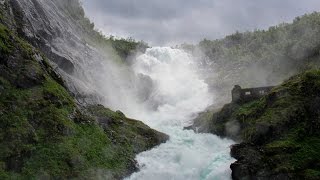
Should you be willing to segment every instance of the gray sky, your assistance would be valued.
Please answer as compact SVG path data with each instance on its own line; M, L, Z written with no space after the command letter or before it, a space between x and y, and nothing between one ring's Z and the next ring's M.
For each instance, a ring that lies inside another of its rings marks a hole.
M290 22L297 16L316 11L320 11L320 0L83 0L83 4L88 17L95 23L97 29L101 30L106 35L113 35L123 37L132 37L138 40L143 40L154 46L174 45L184 43L196 43L205 38L210 39L214 39L221 38L236 31L242 31L258 29L264 29L283 22Z

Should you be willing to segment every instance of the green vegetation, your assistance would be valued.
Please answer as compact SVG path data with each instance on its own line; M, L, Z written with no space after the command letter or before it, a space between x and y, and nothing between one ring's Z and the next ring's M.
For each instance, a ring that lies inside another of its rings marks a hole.
M95 30L95 26L85 15L85 13L82 7L78 1L66 1L61 3L61 9L71 18L79 24L83 33L83 39L89 44L95 47L103 52L107 52L108 55L112 55L112 59L118 62L125 62L126 58L133 53L137 51L144 51L149 46L145 42L141 41L138 42L131 38L126 39L122 38L116 38L110 34L109 38L99 31Z
M139 121L126 118L121 112L114 112L99 105L87 107L80 107L75 103L74 99L66 89L62 78L52 68L43 54L21 38L21 28L24 24L22 10L17 6L7 4L0 7L0 133L0 179L117 179L121 179L137 170L134 159L136 154L149 149L167 140L167 136L150 128ZM137 50L144 50L147 46L142 42L137 42L132 39L116 39L112 37L108 38L94 30L94 26L84 15L83 10L78 1L60 1L55 4L75 22L75 26L82 27L76 30L81 31L82 37L87 43L101 51L107 51L106 55L113 54L113 59L121 63L130 55ZM6 28L11 26L13 29Z
M151 148L165 141L168 137L151 129L139 121L128 119L120 112L114 112L101 106L93 106L86 108L77 107L71 95L63 86L63 80L52 69L43 55L0 23L0 43L1 47L0 76L0 179L68 179L72 178L93 179L99 178L110 179L120 179L136 170L134 158L136 154Z
M4 26L0 24L0 53L7 54L11 52L12 46L9 42L10 41L9 30Z
M244 147L237 150L235 154L236 158L242 157L241 153L244 153L254 146L261 159L258 161L253 158L245 154L245 160L239 159L240 163L244 163L253 168L253 171L264 173L268 172L272 174L290 174L294 177L299 177L303 179L319 179L320 170L320 78L320 70L310 70L293 77L286 81L281 85L276 87L266 96L257 100L243 104L232 103L225 106L220 112L213 114L211 131L222 136L228 136L237 140L242 139ZM235 122L241 127L239 132L235 135L228 134L228 123ZM236 154L240 152L240 156Z
M208 69L212 69L212 75L208 76L207 82L224 97L229 96L224 89L231 89L234 85L238 84L244 87L255 87L280 84L284 80L298 73L302 72L311 68L320 67L319 61L320 43L318 40L320 36L320 13L316 12L296 18L291 24L284 23L277 26L271 27L267 30L257 30L253 32L237 32L222 39L214 40L203 40L197 46L185 45L181 46L190 51L200 48L209 61L214 62L212 65L207 65Z
M111 37L106 40L109 41L111 45L117 52L120 57L124 59L130 55L130 54L134 53L134 51L138 50L140 51L144 51L147 47L148 49L148 45L144 42L143 41L137 42L133 39L132 38L126 39L120 38L122 39L116 39L111 36Z
M126 58L138 51L144 52L147 47L148 49L148 45L144 42L142 41L138 42L131 38L126 39L122 38L118 39L113 37L114 36L107 37L100 32L98 32L93 29L89 31L93 32L89 38L85 40L90 43L100 49L100 50L108 52L113 55L112 58L113 59L117 60L119 62L125 62Z
M16 41L18 38L12 35L12 44L17 43L13 47L15 51L13 58L7 56L5 60L17 61L19 69L13 69L2 64L7 70L9 75L16 76L6 79L2 76L0 81L1 91L0 103L1 111L0 115L1 125L1 146L1 153L0 160L4 163L6 171L1 174L2 177L20 177L21 174L27 177L32 177L39 173L40 168L34 165L41 162L33 159L37 157L38 153L44 156L47 155L40 153L46 149L50 148L52 155L59 157L59 149L53 147L64 144L63 139L66 133L73 130L74 125L68 117L76 107L68 92L58 84L44 71L40 65L33 62L28 59L22 58L30 55L30 49L24 49L24 44L18 43L22 40ZM15 72L22 72L29 67L37 71L36 74L40 74L44 78L34 79L36 84L29 84L33 87L23 88L18 88L20 79L23 81L26 77L23 75L19 76ZM47 165L49 168L42 167L46 171L53 176L57 175L58 171L49 163L60 163L65 162L65 158L55 162L51 158L50 154L46 158L42 159L42 163ZM60 174L65 167L61 165ZM33 161L33 166L29 164Z
M320 27L320 13L314 12L314 13L298 17L294 20L292 24L288 24L284 23L277 26L271 27L266 31L264 30L257 30L253 32L236 33L228 36L224 39L211 41L206 39L200 42L199 45L210 58L219 64L232 64L239 63L243 65L246 63L264 62L266 66L267 64L275 65L279 65L279 67L275 67L272 72L275 72L281 68L281 61L287 60L294 64L295 62L298 66L301 61L310 61L312 57L319 54L319 47L320 45L316 38L320 36L319 25Z
M228 103L221 110L202 113L195 121L194 126L199 128L201 132L210 132L225 137L231 138L241 143L232 148L231 153L238 161L231 166L235 178L248 178L267 177L271 179L296 179L320 179L320 173L320 110L320 69L320 44L318 40L320 36L320 13L315 12L297 18L290 24L280 24L279 26L271 27L267 30L257 30L253 32L236 33L220 40L211 41L206 39L200 42L198 46L183 44L182 48L192 52L200 48L204 54L214 64L206 66L212 69L213 75L209 75L207 81L220 97L229 97L230 91L234 85L239 84L245 87L255 87L279 84L285 79L289 79L276 87L265 97L246 103Z

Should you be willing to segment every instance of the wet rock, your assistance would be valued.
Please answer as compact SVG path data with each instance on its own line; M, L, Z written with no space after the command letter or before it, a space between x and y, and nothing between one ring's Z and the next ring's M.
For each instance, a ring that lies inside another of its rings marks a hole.
M96 117L96 119L101 127L105 129L108 128L109 124L113 123L113 120L111 118L107 117Z
M57 66L67 73L69 74L73 74L75 67L73 63L69 60L66 58L55 54L51 54L51 59L55 64L56 62Z
M20 172L23 166L23 157L19 156L12 156L14 157L9 157L6 162L6 169L9 170L16 172Z
M239 162L234 162L236 163L231 164L230 168L232 169L232 179L235 180L248 180L252 179L252 178L250 171L250 167L249 167L246 165Z
M33 66L30 66L26 69L22 70L21 74L18 77L15 83L18 88L30 88L35 86L38 85L42 84L45 79L45 77L43 73L39 72L39 70L38 68Z
M185 127L182 129L187 130L193 130L193 126L192 125L190 126Z
M124 118L125 118L125 117L124 113L119 110L117 110L116 113L120 116Z
M271 172L267 170L268 165L263 159L263 153L261 149L253 144L241 143L242 144L233 145L231 148L231 156L237 159L239 161L237 161L230 166L230 167L232 171L232 178L235 180L240 180L263 179L267 179L268 176L269 178L270 173Z
M273 130L271 125L266 123L257 123L255 127L255 131L256 131L252 138L250 139L254 142L258 145L259 145L263 144L266 140L272 136L272 134Z

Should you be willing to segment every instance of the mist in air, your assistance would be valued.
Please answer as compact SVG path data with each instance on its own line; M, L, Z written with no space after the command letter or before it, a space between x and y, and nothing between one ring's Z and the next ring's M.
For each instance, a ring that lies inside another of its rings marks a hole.
M198 63L192 55L182 50L169 47L156 47L147 49L145 53L134 58L130 66L116 63L103 52L99 52L102 56L98 59L96 55L90 54L91 58L96 58L97 62L88 64L83 67L84 71L79 71L77 75L72 78L79 79L81 83L77 84L78 88L84 90L86 94L95 96L100 103L114 110L120 110L125 113L127 117L138 119L155 129L170 135L170 140L164 144L149 151L139 154L136 159L141 170L127 179L166 179L171 178L178 179L229 179L231 172L229 165L234 161L229 154L229 146L234 143L231 140L223 139L211 134L197 134L191 130L184 130L184 127L191 125L193 120L199 112L203 111L214 102L214 95L209 92L209 88L202 77L200 72ZM80 78L80 74L84 74L87 76Z
M275 86L299 72L320 66L319 36L320 13L310 13L320 10L320 0L197 0L0 0L0 10L5 9L5 13L0 12L0 51L4 51L5 59L0 68L4 77L0 82L0 89L7 91L3 100L9 106L4 110L6 123L14 128L4 127L10 134L3 137L5 144L19 136L17 140L4 149L4 162L0 162L0 176L17 177L31 176L39 170L42 178L51 177L71 177L80 175L95 176L102 179L123 178L127 180L227 180L238 177L267 177L273 175L279 178L298 169L297 174L317 174L317 169L313 172L309 157L314 156L312 145L304 149L313 139L300 140L300 134L309 136L308 128L313 131L311 117L318 117L319 112L308 107L319 105L318 99L310 95L304 100L302 91L309 89L295 82L285 85L286 89L276 88L267 97L253 103L231 101L231 89L238 84L244 88L254 87ZM306 160L293 166L286 166L272 167L278 157L278 151L283 149L288 151L280 154L286 160L293 155ZM18 106L32 101L36 101L31 109L20 110ZM30 82L31 88L20 88L20 80ZM52 160L47 167L39 168L45 159ZM260 98L268 92L259 90L259 97L251 93L253 98ZM46 139L45 133L51 124L55 126ZM19 40L20 36L34 45L34 48ZM3 23L17 33L8 33ZM155 144L161 144L147 151L137 154ZM64 90L57 83L64 85L74 100ZM301 171L299 164L307 164L305 171ZM297 103L286 102L282 96ZM307 79L312 77L307 77L303 82L309 88ZM290 133L289 140L282 139ZM293 119L291 127L285 127ZM274 167L276 173L268 172ZM291 109L297 112L290 116ZM272 120L273 114L280 116ZM245 90L238 96L247 94ZM295 133L291 139L291 129ZM239 142L241 146L231 146ZM309 121L296 121L304 118ZM282 130L289 132L281 135ZM305 157L299 156L300 150ZM230 156L230 147L234 158ZM309 81L314 84L319 81ZM275 157L269 159L269 154ZM302 103L303 109L298 108ZM85 142L86 148L81 147ZM291 87L295 94L291 94Z
M92 59L97 59L96 63L87 64L84 70L91 72L80 73L74 77L84 83L79 85L80 88L95 95L101 104L114 110L122 110L128 117L141 120L149 126L170 136L170 141L136 156L140 171L126 178L135 180L164 179L187 180L199 179L204 180L218 180L231 179L230 165L234 160L229 153L229 146L235 143L231 140L225 139L209 134L198 134L190 130L184 130L184 127L191 125L194 118L211 105L216 104L217 94L209 87L206 77L216 77L219 82L214 63L210 65L210 74L202 69L203 65L202 54L191 54L181 49L176 49L169 47L151 47L141 54L135 56L129 65L115 63L109 53L98 51L101 56L91 53ZM320 7L320 2L312 0L307 3L283 1L254 2L241 0L236 2L232 1L180 1L103 1L95 0L93 1L84 1L84 7L89 17L95 24L97 29L106 35L114 35L118 37L132 37L138 40L143 40L153 45L174 45L185 42L195 43L204 38L216 39L238 30L243 31L259 28L264 28L289 20L298 15L316 10L316 7ZM266 82L264 75L258 67L253 69L251 74L257 74L258 82ZM86 79L80 76L85 73Z
M164 144L149 151L139 154L136 159L141 170L127 179L168 179L172 178L177 179L229 179L231 172L229 166L234 160L229 156L229 146L234 143L230 140L220 138L214 135L206 134L197 134L190 130L184 130L184 127L191 125L194 117L213 103L213 94L210 93L207 85L200 74L199 65L191 55L184 51L179 49L173 49L169 47L156 47L147 49L145 53L134 58L131 66L120 65L112 61L107 59L101 63L86 69L95 69L89 73L89 78L95 79L95 81L89 81L84 83L89 91L94 91L99 97L100 103L115 110L122 110L128 117L141 120L149 126L170 136L170 140Z
M223 140L214 135L204 134L196 134L190 130L183 130L183 128L191 124L191 120L200 112L213 103L213 98L209 91L208 86L204 81L199 74L198 65L191 55L181 50L168 47L158 47L147 49L146 53L138 57L135 61L133 67L135 74L150 77L152 84L149 95L143 103L144 109L131 116L141 119L153 128L166 133L170 136L170 140L166 143L147 152L142 153L137 157L141 170L137 173L133 174L129 179L160 179L182 179L229 179L231 172L228 165L233 162L227 149L233 142L229 140Z

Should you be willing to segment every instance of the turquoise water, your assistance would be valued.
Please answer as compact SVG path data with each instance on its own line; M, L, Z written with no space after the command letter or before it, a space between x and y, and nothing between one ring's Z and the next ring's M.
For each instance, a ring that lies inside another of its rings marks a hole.
M235 142L227 139L222 139L214 135L208 134L197 134L189 130L183 130L183 127L190 125L190 121L198 112L202 111L209 105L213 103L212 95L208 91L208 87L198 74L197 65L191 56L183 51L170 48L157 47L146 50L148 51L136 59L133 69L136 74L142 74L151 78L153 82L152 92L140 108L128 112L129 116L142 120L151 127L169 135L171 140L149 151L139 154L136 158L140 167L140 171L127 178L133 180L223 180L230 179L231 171L229 167L234 160L229 156L229 146ZM149 109L150 105L157 108Z

